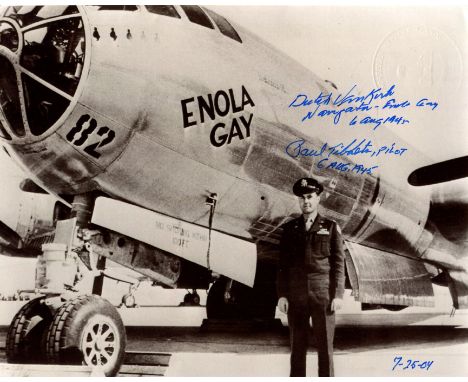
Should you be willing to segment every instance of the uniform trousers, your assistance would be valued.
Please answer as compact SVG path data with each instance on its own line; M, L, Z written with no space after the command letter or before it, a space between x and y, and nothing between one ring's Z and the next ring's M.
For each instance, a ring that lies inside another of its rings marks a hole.
M312 303L309 298L308 304L290 304L288 312L288 324L290 332L291 357L290 360L291 365L290 374L291 377L306 377L306 359L308 344L308 339L310 331L309 317L312 317L313 332L316 340L318 356L318 373L319 377L330 377L334 376L333 361L333 345L335 326L335 314L329 310L329 304L325 305L319 305Z

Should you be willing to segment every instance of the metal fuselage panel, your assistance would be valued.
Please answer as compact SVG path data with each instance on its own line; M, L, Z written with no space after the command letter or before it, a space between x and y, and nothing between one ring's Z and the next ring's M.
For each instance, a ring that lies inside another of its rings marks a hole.
M303 127L300 122L300 113L287 108L295 96L306 91L311 95L330 91L329 86L307 69L240 28L242 43L223 36L220 32L180 19L139 12L90 12L84 17L88 42L89 68L81 77L85 84L70 115L55 132L40 142L14 148L30 171L57 193L80 193L98 189L113 197L193 223L208 226L209 209L204 202L210 192L219 195L213 225L214 229L251 240L277 242L276 228L292 213L299 213L297 201L290 191L296 179L309 175L319 178L326 186L322 196L322 213L336 220L349 240L388 250L388 239L403 238L404 248L389 248L396 251L421 252L430 244L420 242L429 210L429 194L408 185L406 177L416 165L403 162L381 169L372 175L316 168L317 157L292 158L284 153L287 144L301 138L305 140L307 147L319 150L337 131L332 129ZM352 133L342 130L342 140L352 138ZM88 138L85 133L94 122L96 126ZM93 31L98 31L100 39L92 38ZM110 36L112 27L117 38Z

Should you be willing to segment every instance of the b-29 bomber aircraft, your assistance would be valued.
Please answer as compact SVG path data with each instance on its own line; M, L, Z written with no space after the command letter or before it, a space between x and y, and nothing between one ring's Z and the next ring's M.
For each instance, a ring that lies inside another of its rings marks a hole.
M287 106L307 87L309 92L326 95L336 91L334 86L245 29L209 9L197 6L37 6L3 7L0 13L0 138L8 154L30 175L21 185L23 191L55 195L53 218L40 233L31 227L20 234L2 224L2 250L10 254L39 256L36 285L39 296L25 305L14 317L7 336L7 357L10 362L68 362L71 349L79 349L86 364L103 366L106 375L115 375L122 363L126 341L125 330L117 309L101 296L107 258L169 288L208 289L207 318L274 318L277 299L275 283L281 225L300 212L291 188L296 179L312 175L324 184L320 212L341 226L346 248L346 285L365 309L382 308L397 310L410 306L431 306L433 300L432 282L449 287L455 308L468 307L466 201L456 179L465 178L466 166L466 158L453 158L450 162L431 163L414 148L410 160L399 161L398 168L381 165L377 171L344 171L317 165L318 157L311 155L288 156L285 147L302 139L303 146L318 153L327 141L324 130L300 129L298 111ZM93 289L84 295L77 292L78 269L84 266L95 274ZM340 161L338 154L331 154L329 161ZM425 185L440 184L435 192ZM41 221L30 215L28 223Z

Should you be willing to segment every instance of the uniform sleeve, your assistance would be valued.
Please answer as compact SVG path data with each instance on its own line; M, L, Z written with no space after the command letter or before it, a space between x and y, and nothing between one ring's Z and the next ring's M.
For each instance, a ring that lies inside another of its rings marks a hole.
M280 242L280 254L278 266L277 277L277 290L278 298L283 297L288 297L288 287L289 283L288 276L289 278L288 265L288 257L287 250L288 252L287 237L287 229L283 226L283 231Z
M336 223L333 224L331 243L331 249L332 263L331 261L332 268L331 270L332 274L331 280L333 284L334 294L334 298L343 298L344 291L345 277L345 258L343 240L340 229Z

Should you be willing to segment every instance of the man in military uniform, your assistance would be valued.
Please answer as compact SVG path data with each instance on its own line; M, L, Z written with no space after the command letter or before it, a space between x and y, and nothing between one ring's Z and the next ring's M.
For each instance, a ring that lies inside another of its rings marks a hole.
M287 313L290 332L291 354L291 365L290 376L305 376L309 329L309 317L312 317L313 330L317 344L319 376L333 376L333 342L335 326L335 311L341 308L344 289L344 259L343 242L340 230L336 223L319 215L318 207L323 186L314 178L301 178L294 184L293 191L299 200L302 216L283 225L283 233L280 246L280 259L278 277L278 307L283 313Z

